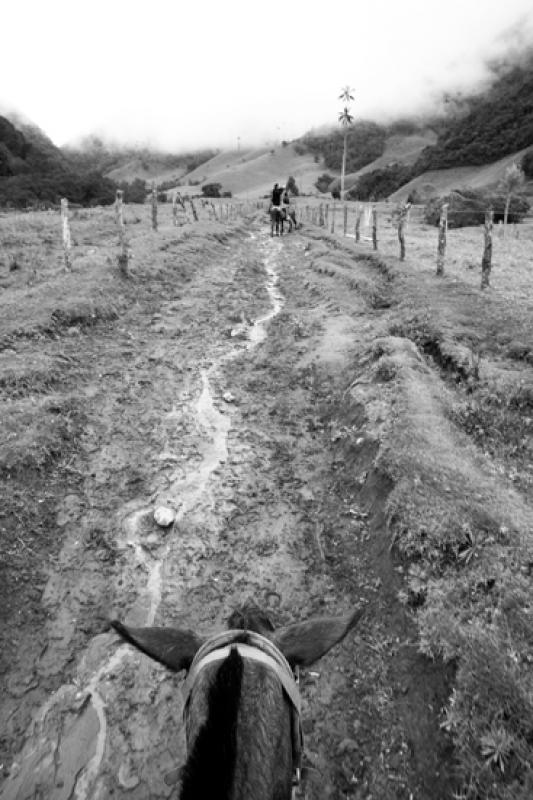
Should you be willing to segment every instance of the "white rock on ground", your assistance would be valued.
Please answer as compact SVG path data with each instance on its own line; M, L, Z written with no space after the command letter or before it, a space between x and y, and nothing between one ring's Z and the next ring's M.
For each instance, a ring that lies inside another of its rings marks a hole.
M176 512L172 509L164 506L160 506L155 509L154 514L154 519L158 526L163 527L167 527L171 525L174 521L176 516Z

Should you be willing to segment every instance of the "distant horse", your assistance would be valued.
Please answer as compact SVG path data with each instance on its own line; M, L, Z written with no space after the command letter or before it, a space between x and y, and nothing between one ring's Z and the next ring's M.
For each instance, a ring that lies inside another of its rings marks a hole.
M362 616L362 609L342 617L324 617L288 625L275 630L270 620L260 609L247 607L233 612L228 621L228 630L204 640L191 630L166 628L130 628L116 621L110 623L124 639L172 671L188 670L183 692L188 756L182 774L180 800L291 800L293 782L298 778L302 752L299 689L291 670L312 664L344 638Z
M286 216L280 207L278 206L271 205L269 209L270 220L271 226L271 236L278 235L283 235L284 227L284 223L286 219Z

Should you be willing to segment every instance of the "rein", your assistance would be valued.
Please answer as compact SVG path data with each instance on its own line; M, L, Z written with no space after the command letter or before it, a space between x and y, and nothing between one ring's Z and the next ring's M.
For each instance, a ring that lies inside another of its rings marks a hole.
M295 775L293 785L299 784L303 749L303 736L300 717L301 709L298 674L294 676L291 667L279 649L267 638L255 632L232 629L209 638L196 653L182 688L184 702L183 713L184 719L187 719L189 702L194 685L201 671L209 665L224 660L229 656L232 649L236 649L241 658L261 663L275 673L281 684L282 688L292 707L292 717L291 721L293 760ZM248 638L246 643L239 641L244 635Z

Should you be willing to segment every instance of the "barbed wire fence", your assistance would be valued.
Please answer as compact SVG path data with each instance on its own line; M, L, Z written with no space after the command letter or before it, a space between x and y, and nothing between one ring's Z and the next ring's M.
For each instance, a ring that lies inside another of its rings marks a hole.
M413 206L410 202L394 203L389 201L371 202L348 201L344 203L326 202L301 204L299 208L298 220L302 225L307 224L321 228L330 234L353 240L358 249L364 251L365 246L376 252L380 251L385 255L394 255L391 251L391 230L395 233L398 243L397 255L400 261L405 261L409 247L409 226L416 226L426 234L435 230L434 255L436 263L436 276L445 275L446 254L448 242L449 216L449 203L442 203L437 225L426 220L423 206ZM501 221L495 227L493 207L488 206L484 212L482 247L479 257L481 276L480 288L487 288L490 284L494 235L503 240L505 229ZM511 229L515 239L519 238L521 232L517 223L506 226ZM460 210L453 209L453 216L466 215L471 218L473 214L472 210ZM387 232L387 250L380 246L380 237Z
M346 201L342 203L322 201L318 198L300 198L293 198L292 208L298 226L314 226L332 235L352 240L358 253L368 249L389 256L397 255L400 261L405 261L410 250L414 249L415 256L420 257L419 233L423 232L426 244L434 230L434 256L437 276L443 276L445 272L448 243L448 225L449 205L442 203L438 225L430 224L425 218L424 207L387 201L371 202ZM268 214L270 204L268 199L239 200L228 198L192 197L177 190L172 193L170 202L161 202L156 183L152 183L148 204L152 233L157 234L160 225L178 227L205 221L228 223L240 221L259 212ZM504 227L501 222L495 226L493 208L486 208L479 259L481 275L481 289L490 286L494 236L504 240ZM131 252L128 236L129 223L125 212L124 191L117 190L115 203L111 207L118 235L118 251L116 262L122 275L130 278L129 263ZM73 255L73 240L71 233L69 203L65 198L61 202L63 265L66 272L72 269ZM515 223L509 226L515 239L520 237L519 227ZM472 215L472 210L453 210L453 215ZM394 239L398 242L396 253L392 250ZM410 238L410 233L416 226L416 235ZM505 240L507 248L512 235ZM74 208L74 219L79 211ZM140 222L139 217L134 217L134 222ZM426 247L424 259L429 255Z

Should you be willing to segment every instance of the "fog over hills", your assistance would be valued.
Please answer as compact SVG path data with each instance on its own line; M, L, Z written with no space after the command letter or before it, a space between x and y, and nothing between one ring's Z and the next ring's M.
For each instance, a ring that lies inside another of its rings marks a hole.
M217 152L215 148L185 153L170 153L144 145L126 145L93 135L84 138L77 146L58 148L37 125L12 112L0 118L0 203L18 205L41 201L57 202L60 195L81 203L112 202L116 184L155 182L168 190L181 186L197 193L206 182L221 184L221 189L237 196L265 196L275 181L283 183L292 175L300 191L315 194L317 180L335 190L342 160L343 136L338 126L319 126L294 141L252 148L239 146L230 151ZM356 119L348 131L346 188L355 197L400 196L403 185L418 189L424 197L458 180L467 185L487 185L498 180L507 165L533 148L533 50L525 46L493 61L487 67L489 76L476 91L442 95L440 112L381 122ZM446 170L448 176L441 181L437 173ZM500 164L493 169L480 169L492 164Z

